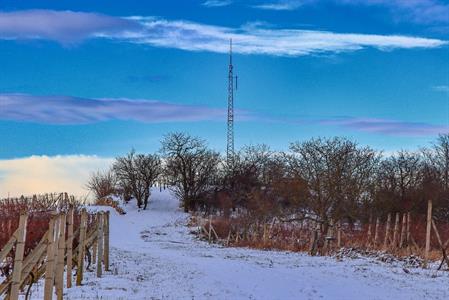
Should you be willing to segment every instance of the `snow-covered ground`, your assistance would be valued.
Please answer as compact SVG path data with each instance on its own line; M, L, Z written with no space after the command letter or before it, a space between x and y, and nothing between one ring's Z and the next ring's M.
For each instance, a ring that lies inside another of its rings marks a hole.
M188 216L180 211L178 204L167 191L159 192L156 188L152 195L148 211L137 211L131 203L127 208L129 214L121 216L114 212L111 216L111 272L105 274L102 279L96 279L94 272L87 272L84 287L75 287L67 291L67 299L284 299L449 299L449 274L445 272L417 269L409 269L410 273L406 273L401 266L387 264L370 259L346 259L341 261L328 257L311 257L304 254L269 251L261 251L238 248L225 248L198 240L191 234L187 226Z

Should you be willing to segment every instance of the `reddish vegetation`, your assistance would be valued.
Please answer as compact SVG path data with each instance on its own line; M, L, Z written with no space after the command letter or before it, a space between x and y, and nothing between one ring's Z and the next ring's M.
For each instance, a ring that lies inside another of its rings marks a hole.
M254 222L249 222L243 217L235 217L229 218L217 216L212 218L212 226L219 238L228 245L238 247L247 247L261 249L271 249L301 252L306 252L310 250L313 231L313 227L308 221L301 224L285 223L258 224ZM368 243L368 224L361 226L346 224L341 228L341 247L347 247L374 250L384 250L384 242L386 227L385 223L380 225L378 231L378 240L377 245L373 245L374 233L374 224L372 224L371 243ZM416 249L415 246L399 248L393 249L389 246L387 251L398 256L406 256L412 254L422 256L425 245L425 238L426 224L424 216L413 216L413 221L409 232L420 249ZM436 260L441 259L441 250L436 235L432 231L430 258ZM437 222L437 227L444 244L449 238L449 223L445 222ZM329 254L334 253L337 247L336 240L331 241L328 251ZM203 220L204 226L207 232L209 229L209 220ZM393 236L394 221L390 228L390 236ZM193 217L193 223L198 223L200 219ZM401 230L401 224L399 224L399 235ZM336 232L332 236L336 238Z
M80 205L73 197L69 197L65 194L54 195L36 196L28 198L23 197L15 199L6 199L0 200L0 249L2 249L12 236L18 227L19 217L22 212L28 213L27 229L25 249L25 256L29 254L42 238L48 229L49 221L52 215L57 211L66 211L72 206L74 210L74 227L77 228L80 221L80 215L79 211ZM7 263L0 266L0 275L6 275L10 274L14 253L14 248L6 259ZM76 247L78 241L74 240L74 246Z

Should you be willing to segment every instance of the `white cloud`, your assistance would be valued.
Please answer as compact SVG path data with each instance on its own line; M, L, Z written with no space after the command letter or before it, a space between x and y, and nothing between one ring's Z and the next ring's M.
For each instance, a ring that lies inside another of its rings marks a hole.
M343 52L359 50L370 47L384 51L397 49L428 48L440 47L448 43L442 40L396 35L383 35L348 33L338 33L327 31L320 31L296 29L278 29L264 28L257 26L245 26L238 28L231 28L184 21L170 21L162 19L139 17L131 18L141 23L146 28L142 32L120 37L132 42L161 47L174 48L191 51L203 51L223 53L228 52L228 40L232 37L235 52L246 54L260 54L280 56L297 56L331 52ZM117 36L104 36L113 39Z
M449 95L449 85L438 85L440 86L435 86L432 88L436 91L445 93Z
M295 0L297 1L282 1L269 3L265 3L252 6L255 8L267 10L284 11L288 11L295 10L302 6L306 2L311 2L309 1L301 1Z
M231 0L208 0L204 2L203 1L202 5L208 7L222 7L227 6L233 3L232 2Z
M26 11L24 12L2 13L0 17L0 39L45 39L65 43L71 40L98 38L109 39L124 42L144 44L153 46L180 49L188 51L202 51L224 53L228 52L228 42L231 37L234 41L234 52L246 54L257 54L281 56L297 56L331 52L335 53L360 50L366 48L375 48L383 51L387 50L419 48L435 48L448 44L443 40L409 36L350 33L339 33L328 31L293 29L282 29L264 28L259 25L245 26L237 28L218 26L179 20L175 21L151 17L144 17L138 16L123 18L111 17L95 14L71 12L45 11ZM66 16L70 17L70 26L62 26L61 22ZM6 17L6 22L1 20Z
M88 194L85 185L91 173L100 169L107 169L112 162L112 159L94 156L76 155L68 156L33 156L24 158L14 159L0 160L0 198L11 196L29 195L41 193L64 192L78 196L83 196Z

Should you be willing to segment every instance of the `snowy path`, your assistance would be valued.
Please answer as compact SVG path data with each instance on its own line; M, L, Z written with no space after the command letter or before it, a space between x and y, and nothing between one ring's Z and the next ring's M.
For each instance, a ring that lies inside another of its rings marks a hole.
M128 215L122 216L112 213L111 218L111 272L100 279L94 278L93 272L87 273L86 286L70 289L66 299L284 299L449 299L449 274L442 272L412 269L410 274L406 274L400 266L392 266L366 259L348 259L339 263L335 259L322 257L311 257L302 254L229 248L209 245L194 238L186 226L187 216L178 209L178 204L165 192L161 193L154 191L149 211L139 212L129 207Z

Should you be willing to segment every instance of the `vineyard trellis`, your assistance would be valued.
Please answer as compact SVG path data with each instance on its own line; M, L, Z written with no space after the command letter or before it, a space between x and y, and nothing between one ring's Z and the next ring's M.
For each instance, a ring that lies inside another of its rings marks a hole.
M438 222L432 214L432 201L428 200L426 216L414 215L410 212L397 212L387 214L384 218L371 216L366 224L342 222L327 224L327 232L322 231L324 224L313 220L313 218L306 218L294 223L284 223L280 220L275 218L269 223L247 222L241 220L210 215L206 218L199 216L193 216L193 223L198 225L198 234L210 242L215 241L220 241L226 245L255 247L268 249L275 248L296 251L306 251L313 255L319 254L324 255L334 254L342 247L351 247L371 251L380 251L390 253L397 256L414 256L422 258L422 267L427 267L430 260L441 259L438 270L442 269L445 264L449 271L449 260L447 252L449 247L449 223Z
M83 271L96 261L96 275L101 278L103 269L109 271L109 211L103 212L90 213L84 208L76 207L66 193L58 196L44 197L38 200L35 195L32 199L24 198L9 200L4 206L22 209L19 215L5 209L0 217L0 281L0 295L7 299L14 300L18 299L20 291L25 292L25 297L29 298L32 285L43 278L44 286L43 299L52 299L55 294L57 299L63 299L64 286L71 289L75 268L77 287L83 283ZM47 201L52 209L43 211L36 209L29 211L23 210L31 202L40 203Z

